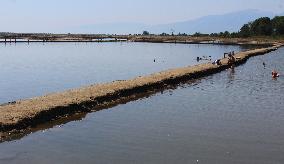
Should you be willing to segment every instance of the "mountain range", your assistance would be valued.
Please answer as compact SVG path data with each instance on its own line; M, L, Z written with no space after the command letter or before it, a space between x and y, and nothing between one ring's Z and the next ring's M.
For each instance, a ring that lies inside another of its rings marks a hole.
M175 33L181 33L192 34L196 32L205 33L216 33L226 31L233 32L237 32L241 28L243 24L247 23L261 17L268 17L272 18L277 15L284 16L284 13L275 14L272 12L263 11L259 10L255 10L246 10L229 13L221 15L215 15L205 16L197 19L180 22L176 22L168 24L153 25L149 25L141 23L112 23L104 24L86 25L78 27L71 29L71 32L78 33L92 33L115 34L141 34L144 30L148 31L153 34L168 33L174 32Z

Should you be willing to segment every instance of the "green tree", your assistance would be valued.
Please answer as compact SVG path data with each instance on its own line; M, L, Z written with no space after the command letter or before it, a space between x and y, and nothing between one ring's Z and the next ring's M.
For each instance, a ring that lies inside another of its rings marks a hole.
M200 37L202 34L199 32L195 32L197 33L193 34L194 37Z
M149 35L151 34L147 31L143 31L143 35Z
M230 36L233 38L235 38L239 36L238 33L234 32L232 32Z
M240 30L239 35L242 37L247 37L251 36L250 25L248 24L244 24Z
M272 25L274 34L278 34L283 35L284 33L284 16L277 16L273 18L272 21Z
M229 33L231 32L225 31L223 34L224 37L230 37L231 34Z
M161 36L166 36L170 35L166 33L162 33L162 34L159 35Z
M216 33L211 33L210 36L213 37L218 37L218 34Z
M252 21L251 27L251 31L253 35L271 35L273 30L272 29L272 23L269 17L264 17L257 19L253 22Z

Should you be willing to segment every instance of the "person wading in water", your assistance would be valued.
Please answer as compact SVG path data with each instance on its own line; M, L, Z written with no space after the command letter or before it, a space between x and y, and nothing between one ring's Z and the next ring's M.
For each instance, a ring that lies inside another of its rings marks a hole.
M236 61L234 56L230 53L229 52L228 59L228 64L231 68L234 67L235 63L235 61Z

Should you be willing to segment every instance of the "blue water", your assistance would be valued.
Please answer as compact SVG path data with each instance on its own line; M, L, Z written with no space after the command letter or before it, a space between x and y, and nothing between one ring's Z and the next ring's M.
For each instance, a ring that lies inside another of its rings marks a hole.
M98 163L102 164L115 163L119 164L138 163L158 164L185 163L192 163L213 164L253 164L284 164L284 133L283 129L284 121L284 47L279 50L262 56L250 58L245 64L235 68L226 70L214 75L189 82L181 85L174 89L164 91L141 99L100 111L80 116L73 121L48 129L37 131L18 140L0 143L0 163L6 164L32 164L40 163L44 164L55 163L65 164L80 163ZM276 69L283 75L276 79L272 79L271 74L272 69ZM266 68L261 64L266 62Z
M247 48L236 46L193 45L177 44L162 44L140 43L43 43L21 43L13 44L0 44L0 104L20 99L24 99L47 94L52 92L56 92L79 87L96 83L109 82L116 80L124 80L172 68L180 67L197 64L196 56L212 56L214 59L223 55L224 52L233 51L239 51Z

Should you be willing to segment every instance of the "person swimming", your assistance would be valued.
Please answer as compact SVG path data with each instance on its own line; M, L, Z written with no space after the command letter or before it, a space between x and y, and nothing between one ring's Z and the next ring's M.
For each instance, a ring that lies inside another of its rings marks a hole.
M275 78L279 77L280 75L277 71L273 70L272 73L272 77Z

